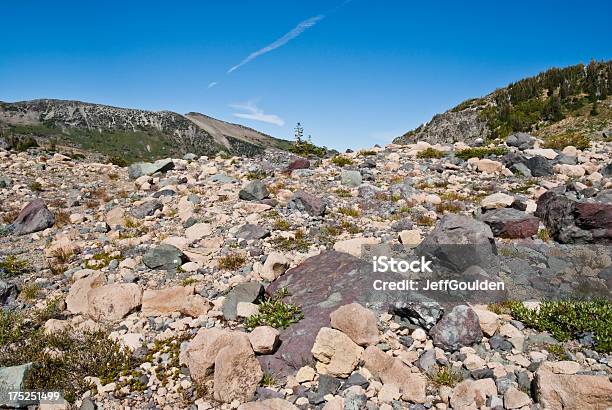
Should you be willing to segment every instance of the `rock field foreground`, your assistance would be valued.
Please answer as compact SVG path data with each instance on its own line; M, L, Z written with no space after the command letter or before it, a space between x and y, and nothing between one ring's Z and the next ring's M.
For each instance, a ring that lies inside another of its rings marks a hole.
M483 303L447 304L423 297L421 302L391 295L382 301L369 292L364 245L419 247L422 243L481 244L477 250L501 262L508 282L517 287L504 296L523 300L584 290L609 298L612 287L612 265L608 246L612 241L612 143L594 142L589 150L539 148L538 142L523 135L510 138L503 151L465 160L454 156L466 146L392 145L321 160L308 160L272 150L257 158L197 158L193 155L123 168L36 150L25 153L0 152L0 273L0 301L5 311L25 315L24 326L47 336L99 332L122 360L121 371L99 374L86 373L75 384L72 401L52 408L267 409L604 409L612 407L612 355L597 348L589 334L579 340L560 341L517 320L506 311ZM20 362L13 349L26 338L2 334L0 387L27 388L38 365ZM74 367L102 360L92 356L79 358ZM43 353L60 359L66 354L61 347ZM524 305L537 310L537 300ZM579 262L569 258L579 251Z

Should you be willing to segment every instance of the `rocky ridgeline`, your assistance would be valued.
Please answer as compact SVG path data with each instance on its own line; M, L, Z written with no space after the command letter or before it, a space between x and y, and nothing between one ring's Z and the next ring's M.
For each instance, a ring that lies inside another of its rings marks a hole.
M571 271L608 295L612 286L610 254L584 251L579 257L592 260L594 268L580 270L565 260L564 244L609 244L612 239L611 144L596 143L586 151L541 149L536 139L520 134L507 140L507 151L473 152L482 158L465 158L466 146L392 145L314 162L274 150L254 159L186 156L122 168L113 165L75 161L61 154L0 152L0 204L5 225L0 225L0 301L6 310L28 314L59 300L57 312L39 324L46 334L97 329L103 331L131 357L129 370L112 375L86 374L91 388L76 392L75 402L80 408L315 409L584 409L612 407L611 355L596 351L592 334L563 344L547 333L534 330L503 311L481 304L445 304L430 300L377 299L371 292L362 245L390 244L412 247L483 240L478 254L502 258L529 288L572 288ZM13 363L0 369L0 384L14 389L27 384L28 363ZM537 261L527 265L520 254L528 254ZM537 301L524 306L537 310Z

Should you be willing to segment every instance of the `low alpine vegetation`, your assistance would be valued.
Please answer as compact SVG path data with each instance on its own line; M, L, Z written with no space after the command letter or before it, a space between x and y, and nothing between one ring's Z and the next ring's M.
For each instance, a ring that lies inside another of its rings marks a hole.
M303 314L301 310L298 306L288 303L283 300L289 294L286 289L281 289L272 296L264 300L259 306L259 313L246 318L245 323L246 328L251 330L259 326L270 326L279 329L283 329L294 323L296 323L303 318Z

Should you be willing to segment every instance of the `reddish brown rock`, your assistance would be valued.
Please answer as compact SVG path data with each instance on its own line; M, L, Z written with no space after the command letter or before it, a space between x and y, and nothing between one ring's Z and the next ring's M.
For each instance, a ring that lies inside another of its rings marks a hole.
M50 212L44 202L39 199L35 199L26 205L21 211L11 225L10 228L15 235L24 235L44 230L53 226L55 222L54 215Z
M287 167L285 171L289 173L294 170L301 169L308 169L310 166L310 161L304 158L297 158L291 162Z
M516 209L508 208L504 208L487 211L480 219L488 225L489 225L495 237L512 238L527 238L537 234L539 226L539 219Z

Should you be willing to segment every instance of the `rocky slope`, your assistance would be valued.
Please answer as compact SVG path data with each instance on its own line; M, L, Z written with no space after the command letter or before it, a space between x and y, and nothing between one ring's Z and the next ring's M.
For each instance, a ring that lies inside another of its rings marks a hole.
M607 408L612 406L612 340L610 336L612 305L605 301L583 305L540 303L544 300L587 294L610 298L612 222L612 143L599 141L586 148L542 149L542 140L520 133L495 146L473 149L461 144L432 146L427 143L393 145L326 159L315 164L282 151L269 151L252 158L191 155L123 168L37 149L22 152L0 150L0 304L0 385L15 389L62 389L75 408L251 409L528 409ZM376 290L374 280L434 279L438 276L372 273L371 254L414 256L423 252L436 260L437 272L449 277L504 281L505 291L457 294Z
M560 69L554 68L533 77L526 78L499 89L481 98L470 99L443 113L435 116L427 123L395 139L393 143L402 144L422 141L447 144L461 141L469 144L482 143L488 139L503 138L514 132L530 132L537 136L546 137L565 134L570 134L591 139L609 139L612 134L612 92L612 61L605 62L592 62L586 66L581 64Z
M67 144L131 162L135 160L157 159L173 155L180 156L190 152L202 155L211 155L222 151L239 155L253 155L260 152L267 147L287 148L288 143L246 127L217 120L198 113L191 113L183 115L168 111L154 112L142 110L121 108L75 101L51 100L46 99L11 103L0 103L0 140L16 145L30 137L43 144Z

